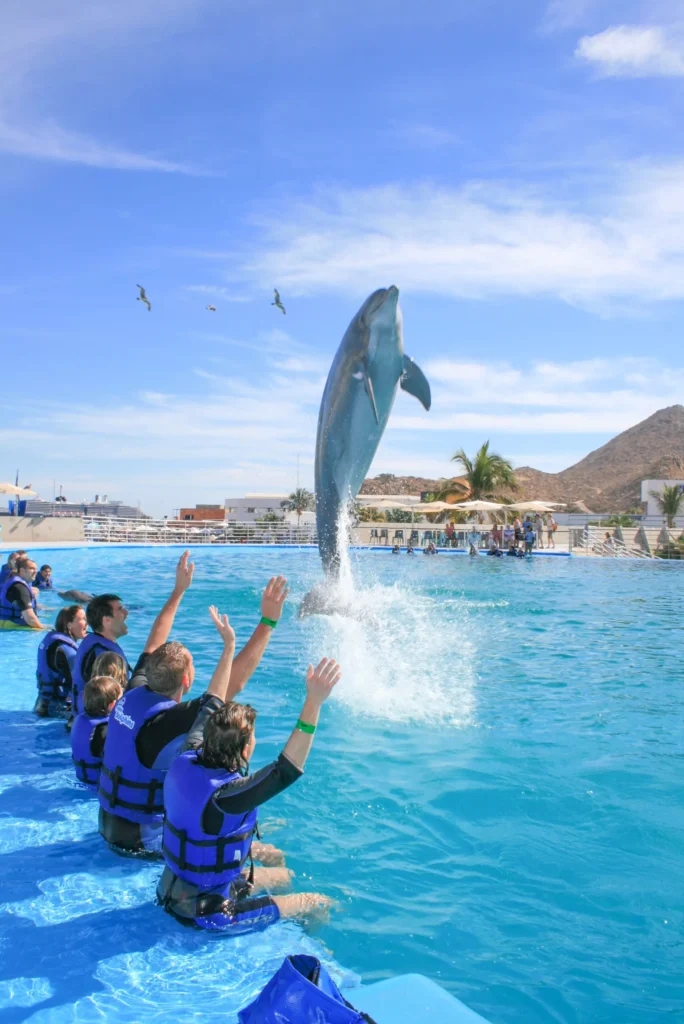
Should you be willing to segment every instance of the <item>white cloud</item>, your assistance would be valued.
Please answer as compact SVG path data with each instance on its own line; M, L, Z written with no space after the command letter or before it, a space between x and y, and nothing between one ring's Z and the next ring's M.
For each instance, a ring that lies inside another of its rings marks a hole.
M184 290L228 302L235 303L246 303L254 301L254 295L237 294L224 286L216 285L190 285Z
M0 446L16 453L24 466L30 463L32 479L47 492L62 468L68 473L70 453L77 449L84 465L98 468L92 490L139 498L150 512L166 512L185 501L218 500L230 492L294 486L297 456L301 455L302 484L311 486L318 409L324 384L320 361L302 348L290 359L264 348L261 374L247 381L198 368L193 376L204 383L200 393L177 395L145 391L118 404L41 405L26 416L20 407L7 409L12 428L0 429ZM513 461L553 471L574 463L592 446L582 436L609 438L665 406L677 403L684 393L684 367L666 366L652 359L618 358L514 366L453 359L436 359L424 365L433 390L433 409L426 414L412 397L401 392L370 473L389 472L437 477L451 473L450 456L456 446L491 437L499 451L521 453ZM45 481L37 480L36 451L46 462ZM547 446L546 454L524 455L542 440ZM569 446L562 435L577 439Z
M513 183L472 182L459 188L441 188L429 184L320 192L311 200L278 211L263 225L266 235L262 248L243 266L243 274L254 280L277 279L290 296L334 291L363 297L374 285L395 283L406 290L454 297L487 298L498 295L549 296L603 312L628 311L640 303L684 298L684 161L654 166L640 164L612 167L588 191L586 182L579 182L576 195L569 195L566 184L556 193Z
M135 171L158 171L170 173L202 174L192 167L115 148L78 134L64 130L56 123L35 124L28 130L13 127L0 121L0 151L14 155L65 163L73 163L91 167Z
M402 122L396 121L390 129L390 134L399 141L414 149L433 149L456 144L460 142L460 138L452 131L439 126L427 123L413 122Z
M638 26L620 25L606 30L598 34L581 38L575 52L576 56L595 64L602 75L614 77L649 77L654 76L675 77L684 75L684 40L669 39L664 28L657 26Z
M154 28L154 39L157 46L161 35L183 18L197 13L209 0L150 0L142 4L132 0L33 0L29 5L20 0L6 0L0 7L0 151L23 157L126 171L158 171L170 173L202 173L184 163L130 151L63 127L54 117L45 116L44 109L69 95L72 68L77 75L91 73L98 88L102 88L103 66L115 64L121 51L128 57L150 45L146 33ZM130 65L121 74L130 75Z
M595 5L595 0L550 0L542 19L542 31L551 33L563 31L573 27L582 22L588 13L591 7Z

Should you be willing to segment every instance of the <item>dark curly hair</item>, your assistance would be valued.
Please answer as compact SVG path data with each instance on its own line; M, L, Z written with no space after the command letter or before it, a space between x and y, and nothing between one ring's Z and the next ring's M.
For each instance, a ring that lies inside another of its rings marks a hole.
M233 772L240 771L245 767L242 752L253 734L257 712L251 705L229 702L214 713L208 720L204 728L204 738L200 758L205 767L226 769Z

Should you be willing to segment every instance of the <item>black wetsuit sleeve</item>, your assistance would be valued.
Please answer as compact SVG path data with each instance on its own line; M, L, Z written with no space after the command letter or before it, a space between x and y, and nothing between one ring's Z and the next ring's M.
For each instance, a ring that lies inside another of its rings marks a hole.
M22 611L31 608L32 602L26 587L16 583L7 590L7 600L13 605L17 607Z
M143 652L140 656L132 672L127 688L129 690L145 685L146 685L147 679L145 669L145 664L149 654Z
M108 726L108 722L104 722L95 726L90 742L90 752L93 757L98 759L102 759L104 753L104 749Z
M72 675L71 668L77 652L73 651L73 657L70 659L63 648L57 647L52 657L49 650L47 660L49 666L60 675L60 677L70 689L72 686Z
M142 726L136 740L136 750L141 764L147 768L152 768L161 751L171 742L190 732L201 710L208 701L217 701L219 707L222 702L217 698L204 694L202 697L175 705L171 708L161 711Z
M236 780L218 789L206 811L205 816L212 805L222 813L234 815L240 815L256 808L281 793L295 782L303 775L303 771L291 762L282 752L276 761L253 774Z
M219 708L224 706L224 702L219 698L215 696L207 696L205 701L196 717L194 722L191 728L188 732L187 738L182 748L183 751L199 748L203 742L204 729L207 721Z

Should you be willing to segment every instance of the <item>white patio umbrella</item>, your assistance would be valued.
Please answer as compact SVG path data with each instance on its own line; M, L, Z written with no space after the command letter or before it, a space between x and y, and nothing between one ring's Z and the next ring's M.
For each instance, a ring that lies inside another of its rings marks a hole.
M377 501L365 501L365 507L373 507L381 509L396 509L407 510L410 506L392 500L381 496Z
M549 502L538 500L530 500L532 501L514 503L506 506L507 509L518 511L531 511L546 512L551 511L558 506L564 506L564 503L554 502Z
M34 491L27 488L22 488L10 483L0 483L0 494L6 494L19 497L31 497L36 496L37 492Z
M450 506L452 508L461 510L478 511L497 511L505 508L506 506L498 503L490 502L483 500L473 500L460 503L456 503Z

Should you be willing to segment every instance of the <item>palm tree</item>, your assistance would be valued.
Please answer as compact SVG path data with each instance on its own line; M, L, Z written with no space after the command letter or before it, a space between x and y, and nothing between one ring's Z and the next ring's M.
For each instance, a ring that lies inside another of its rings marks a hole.
M654 498L659 508L661 513L667 517L667 524L669 528L675 527L675 517L679 515L684 505L684 492L681 488L681 485L675 485L669 486L665 485L661 492L655 491L650 491L650 496Z
M281 507L287 511L296 511L298 518L298 527L300 522L302 513L306 511L313 511L315 506L315 501L313 493L304 488L297 488L287 499L281 502Z
M497 501L508 503L510 499L502 495L501 488L508 488L512 491L518 490L518 486L511 463L498 454L489 452L489 440L479 448L472 461L462 448L452 456L452 460L462 466L469 491L466 499ZM446 500L447 496L455 492L454 481L448 481L437 496L438 500Z

